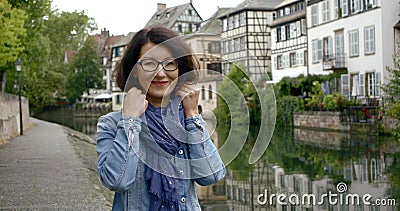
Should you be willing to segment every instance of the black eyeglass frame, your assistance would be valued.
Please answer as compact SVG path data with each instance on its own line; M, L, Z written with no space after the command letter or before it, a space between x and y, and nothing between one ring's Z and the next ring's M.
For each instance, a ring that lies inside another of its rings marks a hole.
M179 60L175 59L169 59L162 61L158 61L154 59L147 58L142 60L141 60L137 62L142 68L144 71L149 72L155 72L159 66L160 64L164 70L170 72L172 72L179 68ZM143 61L146 61L149 60L153 61L157 63L157 66L153 69L155 70L146 70L143 65ZM176 65L175 69L166 69L164 65L166 65L170 62L176 62Z

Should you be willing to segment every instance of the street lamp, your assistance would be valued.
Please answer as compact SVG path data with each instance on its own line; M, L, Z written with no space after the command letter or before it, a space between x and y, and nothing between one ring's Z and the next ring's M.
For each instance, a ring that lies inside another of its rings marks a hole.
M20 135L23 135L23 129L22 114L21 97L21 84L20 75L22 68L22 62L20 58L17 58L15 65L16 70L18 73L18 81L19 97L19 105L20 121Z

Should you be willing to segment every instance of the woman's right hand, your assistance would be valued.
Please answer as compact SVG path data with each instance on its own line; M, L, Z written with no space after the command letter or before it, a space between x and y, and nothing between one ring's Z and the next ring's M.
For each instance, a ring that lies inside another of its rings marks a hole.
M147 108L148 104L148 101L146 100L146 96L142 93L143 92L135 87L132 87L125 95L123 105L123 114L125 115L139 117L144 113Z

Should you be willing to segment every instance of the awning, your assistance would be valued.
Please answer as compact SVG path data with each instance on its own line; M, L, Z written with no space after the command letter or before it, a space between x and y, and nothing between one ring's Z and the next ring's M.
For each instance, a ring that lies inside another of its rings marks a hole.
M111 99L112 97L112 95L111 94L103 93L101 94L100 94L93 98L96 100L99 99Z

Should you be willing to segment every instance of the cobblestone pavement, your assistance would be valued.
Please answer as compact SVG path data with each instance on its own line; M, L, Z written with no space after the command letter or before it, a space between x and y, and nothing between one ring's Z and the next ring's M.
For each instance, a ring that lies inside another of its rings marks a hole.
M35 125L24 132L24 136L19 136L0 146L0 210L111 210L112 197L112 193L103 187L98 180L96 169L96 155L95 146L92 140L85 135L81 133L59 125L31 118L31 122Z

